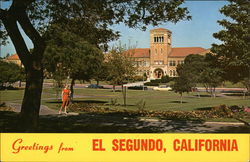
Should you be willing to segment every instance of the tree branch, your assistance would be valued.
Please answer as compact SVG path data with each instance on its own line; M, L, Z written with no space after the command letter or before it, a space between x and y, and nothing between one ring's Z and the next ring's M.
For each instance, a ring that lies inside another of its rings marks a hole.
M3 19L6 13L6 11L2 9L0 9L0 19Z
M8 11L4 11L4 14L0 15L2 16L1 19L9 36L13 43L15 47L17 53L24 66L27 67L28 63L30 59L29 60L29 55L30 53L22 36L19 30L17 25L17 21L15 17L12 13Z
M38 49L36 48L42 49L40 48L44 49L45 48L45 44L43 39L38 32L34 27L31 22L26 12L27 6L28 5L29 5L34 1L32 0L28 0L27 3L23 4L23 2L21 2L17 0L18 1L14 1L14 6L16 6L12 9L13 11L11 12L15 13L17 20L28 37L30 38L34 45L34 50ZM38 53L40 53L39 51Z

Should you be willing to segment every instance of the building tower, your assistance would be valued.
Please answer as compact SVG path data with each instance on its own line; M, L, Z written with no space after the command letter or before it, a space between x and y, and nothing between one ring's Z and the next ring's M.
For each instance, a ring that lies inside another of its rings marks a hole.
M162 28L157 28L159 29L154 29L150 31L150 64L153 66L150 68L151 74L151 78L161 78L162 76L167 74L167 68L168 60L168 56L171 51L172 45L171 47L172 39L172 32L166 29Z

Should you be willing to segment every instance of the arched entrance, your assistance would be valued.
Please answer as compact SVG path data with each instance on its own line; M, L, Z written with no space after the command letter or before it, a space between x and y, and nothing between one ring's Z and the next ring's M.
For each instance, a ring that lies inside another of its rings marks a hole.
M162 69L158 68L154 70L154 77L155 79L159 79L162 78L163 74L164 76L164 71Z

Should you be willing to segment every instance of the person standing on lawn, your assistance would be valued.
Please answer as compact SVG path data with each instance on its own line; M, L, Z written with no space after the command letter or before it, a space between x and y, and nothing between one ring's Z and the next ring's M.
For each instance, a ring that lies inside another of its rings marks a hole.
M67 107L69 103L70 95L71 91L70 93L69 87L67 84L64 89L62 91L62 105L59 111L59 113L60 115L62 111L64 108L64 113L67 114Z

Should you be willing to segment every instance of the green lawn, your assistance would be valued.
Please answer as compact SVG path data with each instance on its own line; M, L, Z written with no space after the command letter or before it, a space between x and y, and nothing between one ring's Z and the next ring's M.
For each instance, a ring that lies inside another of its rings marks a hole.
M235 96L231 97L220 97L212 98L206 93L201 93L202 97L200 98L196 97L197 94L195 93L184 94L183 102L181 105L179 102L180 98L178 94L170 91L144 91L128 90L127 97L127 107L123 106L123 100L121 92L112 92L111 89L91 89L85 88L87 89L75 89L75 100L79 101L83 101L99 102L99 101L107 103L106 106L110 103L112 99L117 100L117 104L116 108L128 109L133 110L137 110L138 108L137 103L142 100L144 100L146 104L145 109L148 110L178 110L187 111L205 108L216 106L223 104L229 105L250 106L250 100ZM23 96L24 90L6 90L4 91L0 91L1 101L8 102L14 102L21 103L22 98ZM51 108L58 109L59 103L54 103L57 101L56 97L55 90L50 88L43 89L42 100L42 104L46 105Z

